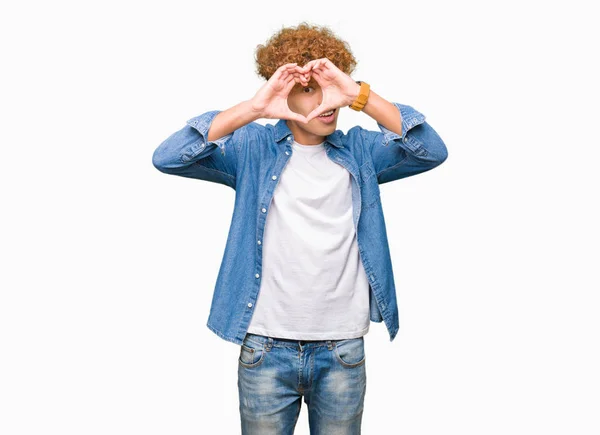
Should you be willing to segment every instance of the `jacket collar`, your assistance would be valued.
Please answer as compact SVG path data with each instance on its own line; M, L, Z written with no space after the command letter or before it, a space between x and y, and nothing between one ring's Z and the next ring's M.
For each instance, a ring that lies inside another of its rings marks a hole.
M275 126L275 140L278 142L282 140L288 136L292 134L292 132L288 126L285 119L280 119ZM339 148L343 148L341 137L343 133L339 130L335 130L332 134L326 136L325 141Z

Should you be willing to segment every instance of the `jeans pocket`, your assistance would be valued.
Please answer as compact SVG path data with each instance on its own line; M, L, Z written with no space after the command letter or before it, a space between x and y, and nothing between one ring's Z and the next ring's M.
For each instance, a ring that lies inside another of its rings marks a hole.
M364 364L366 359L364 344L364 337L361 336L357 338L338 340L334 341L334 353L336 358L342 366L351 368L360 366Z
M246 368L253 368L257 367L262 364L265 356L266 351L264 349L264 345L248 341L245 341L240 347L240 352L239 356L238 361L240 365Z

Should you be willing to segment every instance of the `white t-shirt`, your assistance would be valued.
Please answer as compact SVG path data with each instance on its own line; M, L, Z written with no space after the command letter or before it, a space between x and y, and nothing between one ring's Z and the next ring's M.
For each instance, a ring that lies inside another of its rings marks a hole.
M278 338L306 340L346 339L364 336L369 330L369 284L360 258L352 216L351 175L344 167L334 162L327 156L324 145L303 145L293 141L292 154L279 179L268 213L263 240L263 262L261 286L248 332Z

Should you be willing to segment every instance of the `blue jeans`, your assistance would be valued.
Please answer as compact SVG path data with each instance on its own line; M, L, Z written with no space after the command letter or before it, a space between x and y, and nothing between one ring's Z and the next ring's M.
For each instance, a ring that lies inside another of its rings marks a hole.
M349 339L303 341L270 337L247 333L241 346L238 363L238 385L242 435L292 435L301 409L302 395L308 408L310 435L342 434L349 435L360 434L366 385L366 375L364 337Z

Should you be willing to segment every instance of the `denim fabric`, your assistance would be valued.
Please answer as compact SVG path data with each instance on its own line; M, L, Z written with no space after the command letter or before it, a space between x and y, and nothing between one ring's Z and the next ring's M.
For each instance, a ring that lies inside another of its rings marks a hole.
M154 151L152 161L154 166L164 173L219 183L236 190L234 209L223 258L214 289L207 327L223 339L241 345L246 335L260 287L262 268L262 240L270 204L281 174L292 153L293 134L283 118L275 124L262 125L256 122L251 122L216 140L208 141L207 136L213 119L221 111L213 110L189 119L184 127L168 136ZM379 131L371 131L358 126L351 127L345 135L340 129L325 137L325 146L328 157L348 170L351 176L353 215L360 255L369 281L370 321L385 322L391 342L400 328L394 278L380 194L379 185L428 171L443 163L447 157L447 148L438 134L426 121L424 115L410 106L393 103L399 110L402 120L402 135L397 134L378 123ZM202 224L202 215L197 219Z
M240 347L238 362L238 388L242 435L280 435L293 434L301 408L302 397L308 408L310 433L314 435L351 435L360 434L366 388L366 357L363 337L339 340L303 341L276 338L248 333Z

